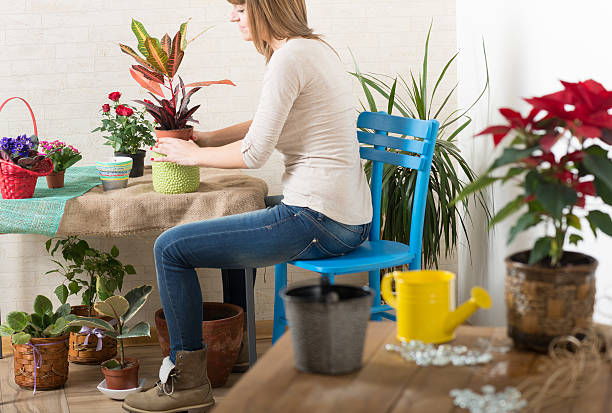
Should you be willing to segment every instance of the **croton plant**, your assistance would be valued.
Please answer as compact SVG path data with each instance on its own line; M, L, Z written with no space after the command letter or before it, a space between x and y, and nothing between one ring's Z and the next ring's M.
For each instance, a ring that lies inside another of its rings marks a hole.
M526 118L510 108L501 108L500 112L510 124L490 126L477 135L492 135L496 147L509 135L513 138L502 153L479 179L466 187L454 203L498 180L502 183L515 182L520 189L520 194L501 209L490 222L490 227L518 212L523 211L509 233L509 243L521 232L541 224L545 225L546 233L536 240L529 257L529 264L552 266L563 265L563 248L567 237L570 244L578 244L582 239L582 219L587 221L595 237L598 230L612 237L612 221L607 213L596 207L602 203L612 205L612 162L609 157L612 140L612 93L594 80L574 83L562 82L564 89L544 96L525 99L532 107Z
M172 39L167 33L160 40L150 36L142 23L132 19L132 30L136 37L140 54L128 46L120 44L121 50L135 59L138 64L131 67L130 72L134 79L153 96L157 104L149 100L140 100L136 102L143 105L159 125L159 129L166 130L182 129L186 127L188 122L198 123L192 116L200 106L188 107L191 96L204 86L219 84L235 85L229 80L196 82L185 85L181 78L176 75L183 58L185 50L188 44L204 33L206 29L192 39L188 41L186 36L188 21L182 24ZM168 90L170 95L167 99L163 89ZM174 77L179 77L177 82Z

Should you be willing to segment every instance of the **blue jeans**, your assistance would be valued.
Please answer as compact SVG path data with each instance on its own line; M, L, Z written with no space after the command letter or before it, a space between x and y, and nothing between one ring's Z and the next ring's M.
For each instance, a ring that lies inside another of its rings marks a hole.
M171 347L170 359L175 362L176 352L183 350L191 351L202 349L202 295L195 268L258 268L298 259L317 259L343 255L357 248L369 236L370 224L358 225L346 225L328 218L324 215L308 208L287 205L281 204L261 210L177 226L162 233L155 242L154 251L159 289L163 308L170 335Z

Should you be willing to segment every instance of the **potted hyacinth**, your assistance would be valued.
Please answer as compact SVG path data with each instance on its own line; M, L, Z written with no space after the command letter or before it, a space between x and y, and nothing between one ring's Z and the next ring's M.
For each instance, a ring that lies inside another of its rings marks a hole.
M94 307L97 312L117 320L114 325L102 319L87 317L80 317L69 323L69 326L85 327L99 329L109 336L116 338L120 343L119 359L112 359L102 363L102 371L105 376L107 389L120 390L137 388L139 383L138 376L139 360L125 357L124 348L124 338L150 337L150 325L146 322L142 321L128 329L126 324L144 305L152 290L152 286L145 285L130 290L124 297L116 295L95 303Z
M38 139L35 135L28 137L24 134L16 138L8 137L3 137L0 141L0 190L4 199L15 199L32 198L38 177L47 175L53 171L53 165L50 159L44 154L38 153L38 148L39 144Z
M184 56L184 52L188 44L204 33L207 28L188 42L186 35L188 21L182 24L173 39L166 33L160 40L149 35L142 23L132 19L132 30L138 42L138 53L128 46L120 44L121 50L135 59L138 64L131 67L130 74L142 87L150 93L156 103L149 100L140 100L135 102L142 104L148 113L153 117L157 124L155 131L157 137L174 138L188 140L193 136L193 127L187 123L199 123L192 117L200 105L189 108L190 98L204 86L219 84L235 85L229 80L197 82L185 85L176 74ZM166 162L154 162L153 167L153 184L155 191L163 193L183 193L196 191L199 186L199 168L195 166L184 166ZM163 154L153 154L157 157L163 157Z
M60 188L64 187L64 177L66 169L73 165L77 162L82 159L82 156L76 148L56 139L55 141L39 141L39 148L44 155L45 154L53 162L54 170L47 177L48 188Z
M144 160L146 152L142 147L154 145L155 141L153 137L153 124L145 118L146 112L144 109L138 110L134 107L120 102L121 93L116 91L109 94L108 98L113 104L102 104L102 125L91 132L101 131L109 134L102 137L106 139L105 145L113 146L115 156L130 157L133 161L133 165L128 177L139 177L144 175Z
M595 271L598 263L592 256L565 249L571 244L578 246L583 239L582 233L589 228L595 236L602 233L612 236L612 221L609 214L600 209L605 205L612 206L612 164L609 147L612 143L612 92L593 80L574 83L562 82L564 89L555 93L526 100L532 107L527 117L509 108L499 109L509 124L488 127L478 135L491 134L496 147L505 139L509 144L481 177L467 186L454 202L496 182L515 185L518 189L518 196L499 210L490 223L491 227L509 217L518 215L508 237L509 243L521 232L538 227L540 235L531 248L507 257L506 298L509 335L517 346L545 352L554 336L571 334L574 328L585 328L591 325L595 293Z

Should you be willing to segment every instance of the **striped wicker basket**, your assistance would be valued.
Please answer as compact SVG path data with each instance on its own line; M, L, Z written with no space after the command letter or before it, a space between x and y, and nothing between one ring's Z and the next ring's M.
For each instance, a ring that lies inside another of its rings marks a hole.
M114 357L117 353L117 340L108 336L102 337L102 347L100 351L96 351L99 338L95 334L90 334L87 340L88 335L83 333L70 333L68 361L81 364L99 364ZM73 306L70 313L82 316L88 316L88 309L86 305L80 306ZM111 317L101 316L95 313L93 316L107 321L111 321Z
M20 345L13 345L14 353L14 373L15 383L23 388L40 390L55 389L63 386L68 378L68 333L62 336L51 338L32 338L28 344Z
M574 252L564 252L564 257L573 264L554 268L528 265L529 250L514 254L506 259L507 274L505 288L507 311L508 333L518 348L546 352L551 341L555 336L570 335L576 329L591 327L595 296L595 272L598 262L592 257Z

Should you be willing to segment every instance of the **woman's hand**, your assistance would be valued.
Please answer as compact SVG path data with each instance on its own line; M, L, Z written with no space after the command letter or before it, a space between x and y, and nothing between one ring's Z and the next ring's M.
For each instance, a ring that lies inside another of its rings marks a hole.
M199 162L198 154L200 153L200 147L192 140L184 140L173 138L159 138L156 146L151 148L151 150L159 154L167 155L164 157L159 156L151 159L153 162L172 162L186 166L197 166Z

